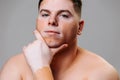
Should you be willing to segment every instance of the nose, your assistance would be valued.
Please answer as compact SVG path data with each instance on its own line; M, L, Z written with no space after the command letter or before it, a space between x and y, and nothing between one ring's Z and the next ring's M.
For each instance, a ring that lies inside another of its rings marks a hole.
M48 23L49 26L52 26L57 27L58 26L58 22L56 17L54 16L50 16Z

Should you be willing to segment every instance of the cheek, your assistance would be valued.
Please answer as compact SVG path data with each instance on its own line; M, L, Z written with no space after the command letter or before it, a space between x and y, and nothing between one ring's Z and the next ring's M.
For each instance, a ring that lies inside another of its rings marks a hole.
M65 21L67 22L61 22L61 26L63 27L61 27L63 31L67 32L65 33L71 33L69 34L73 33L76 34L78 29L78 25L75 21L71 20L73 21L67 21L69 22Z
M62 28L64 34L66 39L68 40L75 39L77 35L77 28L78 28L76 24L65 24Z
M47 26L45 25L46 23L46 22L42 20L38 19L37 20L36 29L40 31L43 30L44 26Z
M69 28L68 33L67 35L71 38L75 38L77 35L77 29L74 25L73 27Z

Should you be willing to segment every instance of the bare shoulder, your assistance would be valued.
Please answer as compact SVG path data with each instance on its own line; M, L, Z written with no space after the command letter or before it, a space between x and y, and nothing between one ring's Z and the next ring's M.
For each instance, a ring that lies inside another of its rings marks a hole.
M19 68L25 64L25 59L23 54L22 53L17 55L16 55L12 57L9 59L8 60L4 65L2 69L9 68L13 68L13 66L15 70L17 68L21 69Z
M12 57L4 65L1 71L1 74L0 74L0 80L4 79L3 80L8 80L9 79L9 80L22 80L20 79L22 75L21 73L22 73L22 71L24 71L25 68L28 68L26 61L26 62L23 54L18 54L18 55ZM3 78L1 79L1 78Z
M88 63L82 67L87 66L89 66L87 68L89 75L89 79L92 80L119 80L119 76L115 68L104 59L98 55L97 55L94 53L84 49L79 49L80 53L81 54L83 55L81 56L80 54L79 56L84 58L82 60L84 61L82 62Z

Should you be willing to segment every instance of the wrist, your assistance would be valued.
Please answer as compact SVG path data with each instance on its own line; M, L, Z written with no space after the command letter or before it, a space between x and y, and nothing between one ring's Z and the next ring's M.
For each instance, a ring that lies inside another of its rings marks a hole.
M46 68L46 67L49 68L49 64L39 64L37 63L36 65L32 65L30 66L32 70L32 72L37 72L38 70Z
M53 77L52 72L50 66L46 66L44 67L43 67L39 69L35 72L34 72L33 76L34 74L34 79L36 80L40 79L47 80L54 80Z

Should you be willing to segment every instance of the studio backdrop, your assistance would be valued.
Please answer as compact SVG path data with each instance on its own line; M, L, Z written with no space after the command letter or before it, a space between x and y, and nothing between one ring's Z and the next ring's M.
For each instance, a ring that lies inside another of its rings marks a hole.
M105 59L116 68L119 73L120 73L120 29L120 4L119 6L120 0L83 0L82 17L85 21L85 26L81 36L78 37L79 40L78 41L80 47L85 48L101 56ZM34 39L33 31L35 30L36 24L36 19L38 14L37 7L38 9L37 3L38 5L38 0L0 0L0 70L2 67L4 63L11 57L22 52L22 47L33 41Z

